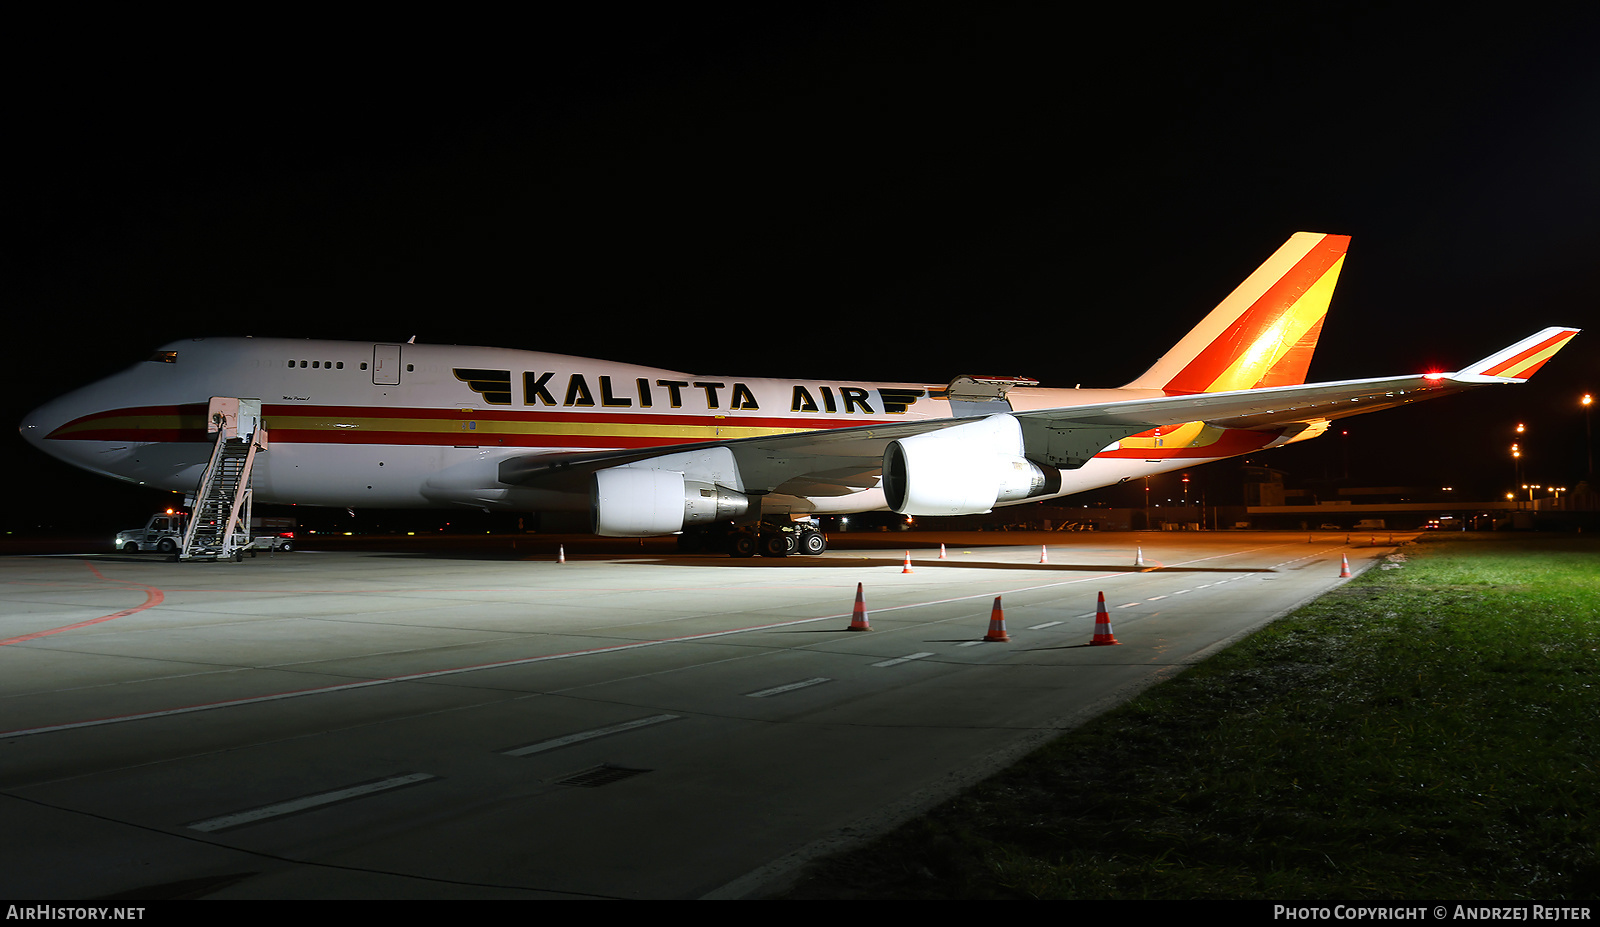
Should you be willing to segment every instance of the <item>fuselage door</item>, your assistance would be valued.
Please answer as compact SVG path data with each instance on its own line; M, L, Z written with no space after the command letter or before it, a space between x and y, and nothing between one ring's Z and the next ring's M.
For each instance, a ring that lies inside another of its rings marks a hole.
M400 364L401 346L396 344L375 344L374 348L373 371L373 384L378 385L398 385L400 381Z

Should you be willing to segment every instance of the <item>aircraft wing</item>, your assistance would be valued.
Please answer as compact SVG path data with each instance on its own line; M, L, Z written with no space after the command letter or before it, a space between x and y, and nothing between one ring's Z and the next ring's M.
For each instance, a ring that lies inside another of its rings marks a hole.
M1008 413L1019 419L1024 434L1050 441L1052 448L1064 446L1080 448L1064 457L1082 462L1122 438L1165 425L1199 422L1226 428L1273 430L1382 410L1485 385L1522 383L1580 330L1552 326L1459 371L1142 398ZM651 449L512 458L500 464L500 480L505 483L581 489L592 471L672 455L725 447L735 456L746 491L820 495L844 494L876 485L885 448L891 441L975 421L979 418L922 420L807 431Z

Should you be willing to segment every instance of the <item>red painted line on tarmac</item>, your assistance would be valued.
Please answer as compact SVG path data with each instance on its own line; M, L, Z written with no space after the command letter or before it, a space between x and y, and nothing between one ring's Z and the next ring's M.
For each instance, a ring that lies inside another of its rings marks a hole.
M825 620L840 616L821 616L683 636L632 642L553 654L480 664L344 683L139 713L0 732L0 737L17 737L40 733L75 729L274 701L303 696L338 692L403 682L417 681L484 670L512 667L576 657L612 653L666 644L700 640Z
M124 715L0 732L0 737L18 737L34 734L69 730L282 700L297 697L346 691L397 683L418 681L485 670L513 667L564 659L613 653L667 644L694 641L849 617L849 612L775 622L703 633L631 642L545 655L350 682ZM1146 570L1113 568L1106 573L1054 582L1026 585L1000 591L1005 595L1107 579ZM148 596L146 604L125 611L54 630L0 642L1 645L48 635L141 611L161 602L162 590L147 586ZM986 592L871 609L879 613L992 597L995 593ZM1264 547L1183 562L1192 563L1284 545L1268 545ZM99 578L106 579L92 566L88 566Z
M531 657L343 683L138 713L0 732L0 737L14 737L84 728L282 700L297 697L346 691L397 683L418 681L485 670L504 668L578 657L614 653L666 644L695 641L849 617L849 612L801 619L794 619L703 633L632 642ZM884 612L955 602L967 599L992 597L992 592L884 607L873 611ZM1124 574L1120 571L1099 576L1083 577L1066 581L1019 587L1001 593L1005 594L1086 582Z
M92 564L85 563L87 567L101 581L121 583L125 585L142 587L146 593L146 599L143 604L107 615L56 628L0 640L0 647L43 638L69 631L113 620L140 612L160 604L164 599L164 592L158 588L140 583L106 579Z

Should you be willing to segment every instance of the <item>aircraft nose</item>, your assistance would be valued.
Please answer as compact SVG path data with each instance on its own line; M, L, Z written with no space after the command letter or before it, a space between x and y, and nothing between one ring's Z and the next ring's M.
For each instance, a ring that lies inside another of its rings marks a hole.
M24 440L40 450L55 457L62 457L58 447L62 442L48 440L50 435L69 421L71 417L58 400L47 403L33 410L23 417L18 426L19 433Z
M21 437L37 448L43 449L43 443L45 436L51 432L60 423L51 421L45 413L46 407L40 407L27 414L21 421L18 427Z

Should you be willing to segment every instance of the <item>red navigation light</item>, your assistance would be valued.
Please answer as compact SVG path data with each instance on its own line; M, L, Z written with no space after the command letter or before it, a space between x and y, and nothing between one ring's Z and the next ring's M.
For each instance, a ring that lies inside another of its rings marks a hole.
M1446 373L1442 372L1427 372L1422 375L1425 380L1436 381L1444 379L1446 377Z

